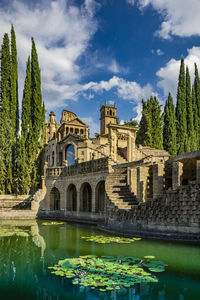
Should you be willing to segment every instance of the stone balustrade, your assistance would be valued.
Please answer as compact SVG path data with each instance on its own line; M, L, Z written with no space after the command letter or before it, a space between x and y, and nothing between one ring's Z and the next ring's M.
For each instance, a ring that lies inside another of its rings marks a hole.
M47 167L46 170L46 177L59 177L57 176L65 177L78 175L83 174L91 173L96 172L100 172L108 170L108 158L106 157L104 158L102 158L85 162L79 163L71 166L61 167Z

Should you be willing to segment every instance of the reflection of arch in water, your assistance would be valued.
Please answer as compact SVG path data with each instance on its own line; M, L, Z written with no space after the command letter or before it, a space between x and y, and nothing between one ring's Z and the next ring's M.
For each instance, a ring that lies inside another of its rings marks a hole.
M105 180L101 181L97 184L95 193L96 199L96 212L103 212L105 209L105 181L103 181Z
M92 190L90 184L86 182L87 183L83 183L81 187L81 203L80 210L83 212L91 212L92 210Z
M70 184L67 189L67 200L66 207L68 211L76 211L77 209L77 193L76 188L74 184Z
M65 149L65 158L67 161L67 165L70 166L75 164L75 150L73 145L71 144L69 145L67 145Z
M53 188L52 189L50 193L50 210L60 210L60 194L59 190L55 187Z

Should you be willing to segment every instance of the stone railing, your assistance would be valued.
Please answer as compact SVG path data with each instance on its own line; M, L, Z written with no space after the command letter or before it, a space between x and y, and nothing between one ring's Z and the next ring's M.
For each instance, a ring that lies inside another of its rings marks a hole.
M46 177L54 177L61 176L61 175L63 172L64 167L48 167L50 168L46 168Z
M77 175L90 173L104 171L108 170L108 158L106 157L104 158L102 158L81 163L66 167L50 167L46 169L46 177L51 177L64 176L68 177L69 176L73 176Z

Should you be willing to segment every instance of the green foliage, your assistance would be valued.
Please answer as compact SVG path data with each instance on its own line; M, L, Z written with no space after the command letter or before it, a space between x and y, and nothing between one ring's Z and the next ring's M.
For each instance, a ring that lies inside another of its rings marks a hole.
M124 125L128 126L132 126L137 127L138 125L138 121L133 119L130 119L130 121L126 121L125 120Z
M136 139L136 143L145 146L153 147L158 149L162 149L163 148L162 141L162 133L161 112L161 108L158 101L156 97L149 98L146 103L143 99L142 101L143 107L142 116L139 128Z
M195 63L195 75L194 82L192 90L192 97L193 113L193 117L195 136L195 140L197 143L197 149L200 149L200 111L200 81L197 66Z
M189 152L197 149L197 145L196 145L194 128L193 113L193 108L191 90L191 84L189 71L187 66L186 71L186 108L187 132L187 138L186 151Z
M5 34L3 40L1 51L1 92L0 96L1 100L0 123L0 141L1 153L3 160L1 163L4 171L2 172L3 178L1 178L5 185L5 189L2 189L1 192L5 191L6 193L10 193L12 188L12 179L13 157L13 151L12 153L13 147L13 139L11 127L10 109L11 93L11 80L10 75L11 63L10 58L9 39L8 34Z
M14 192L23 193L28 193L32 185L36 188L39 182L41 174L41 157L40 152L45 143L45 107L42 103L40 72L37 53L34 41L32 38L32 44L31 61L28 59L26 70L26 75L22 103L22 116L21 135L19 138L19 119L18 96L18 71L16 39L14 28L12 25L11 30L11 52L10 49L8 33L4 35L1 51L1 56L0 109L0 193L10 193Z
M169 92L168 99L165 104L164 112L164 116L163 137L163 145L165 150L169 152L170 155L176 155L176 146L177 148L176 139L176 123L175 110L173 102L173 100L170 93Z
M186 89L185 70L184 61L182 58L181 63L179 75L179 79L177 93L176 117L177 121L177 148L177 153L179 154L183 153L188 150L187 149L187 121L186 116L187 118L186 105Z
M112 256L106 256L98 257L94 255L87 255L85 256L81 256L77 258L69 258L59 261L58 264L53 267L48 267L54 271L50 272L58 276L63 276L67 278L72 279L72 284L77 285L88 287L92 288L92 289L96 288L102 291L119 290L124 287L124 288L128 288L133 286L138 283L147 282L158 282L158 279L153 275L146 271L157 272L163 272L167 265L161 262L151 262L150 259L141 259L132 257L118 256L117 258Z
M152 124L150 103L148 99L146 103L143 99L142 101L143 108L142 113L142 117L140 122L139 131L137 132L136 143L145 146L151 146L152 144Z
M162 129L161 116L161 107L156 97L152 97L150 98L151 106L151 115L152 123L151 121L152 127L152 146L153 148L162 149L163 147Z

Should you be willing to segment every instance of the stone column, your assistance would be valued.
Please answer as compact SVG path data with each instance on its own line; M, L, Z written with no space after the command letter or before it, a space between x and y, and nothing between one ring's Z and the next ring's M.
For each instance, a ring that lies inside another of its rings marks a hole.
M117 160L117 139L116 132L111 129L110 136L111 136L110 145L110 151L112 159L115 161Z
M95 188L96 187L92 186L92 213L95 213L96 209L96 200L95 197L96 199L95 194Z
M148 167L137 167L137 197L140 202L146 202L147 198L147 181L148 171Z
M78 187L80 186L76 187L77 191L77 214L79 214L81 205L81 198L80 187Z
M127 159L129 162L133 161L133 155L135 148L135 140L134 136L130 133L129 133L127 141Z
M164 164L162 163L158 163L160 164L154 164L153 167L153 197L154 199L158 197L158 196L163 194L163 182L164 168Z
M131 193L132 191L137 198L137 170L136 168L132 168L131 170L130 168L130 181Z
M197 183L200 183L200 160L197 160L196 163L196 179Z
M181 185L182 181L183 169L183 165L182 163L178 161L179 162L173 162L172 173L172 186L173 190L175 190Z

